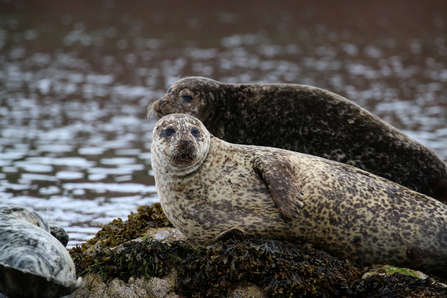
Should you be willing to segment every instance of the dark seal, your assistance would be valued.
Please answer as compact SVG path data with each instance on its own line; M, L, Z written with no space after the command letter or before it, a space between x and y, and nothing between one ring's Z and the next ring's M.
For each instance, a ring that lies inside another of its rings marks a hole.
M157 190L163 210L171 222L194 244L206 244L235 233L256 237L309 242L339 258L352 260L361 265L384 263L420 270L447 278L447 205L383 178L349 165L301 153L274 148L231 144L212 136L198 119L186 114L171 114L160 119L154 128L151 152Z
M374 115L344 97L316 87L290 84L226 84L202 77L188 77L178 81L170 87L166 95L149 106L148 115L153 111L160 117L174 113L186 113L199 118L213 135L232 143L267 146L286 149L318 156L355 166L447 203L447 165L433 152Z

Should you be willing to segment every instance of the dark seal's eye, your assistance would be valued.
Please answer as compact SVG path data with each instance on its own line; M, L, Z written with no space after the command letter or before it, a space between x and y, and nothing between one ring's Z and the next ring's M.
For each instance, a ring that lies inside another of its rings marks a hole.
M167 94L171 93L172 92L172 88L169 88L167 92Z
M191 131L191 134L196 137L199 137L200 136L200 132L199 129L195 128L194 127Z
M176 133L175 129L171 128L173 127L169 127L167 128L161 132L161 136L164 137L169 137L175 134Z
M190 102L193 100L192 96L185 94L186 95L181 95L181 96L184 101L189 103Z

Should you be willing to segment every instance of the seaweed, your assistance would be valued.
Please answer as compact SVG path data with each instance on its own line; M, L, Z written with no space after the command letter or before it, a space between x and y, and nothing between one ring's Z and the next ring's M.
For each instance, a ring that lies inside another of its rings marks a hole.
M315 249L309 244L299 245L286 242L267 239L253 239L237 240L233 239L228 241L219 243L198 249L194 255L190 255L180 264L179 268L176 292L187 297L219 297L231 290L239 283L260 285L269 297L318 297L325 296L334 297L346 292L350 285L360 277L361 270L344 261L335 258L323 251Z
M136 213L131 212L128 216L128 220L124 221L120 218L114 220L108 224L102 225L102 229L91 239L81 245L83 249L87 249L92 246L109 247L113 247L136 238L146 232L149 228L160 227L174 227L172 225L165 215L160 204L156 202L152 207L148 206L139 206Z
M127 221L123 221L121 218L115 219L108 224L102 226L102 228L93 238L82 244L74 247L70 251L70 255L72 256L78 275L82 276L89 272L94 272L101 273L105 278L116 275L113 268L104 269L108 266L113 267L113 262L120 264L127 259L117 255L110 249L124 243L123 247L130 247L135 246L135 259L140 258L137 252L141 250L145 251L153 249L158 252L160 248L154 244L162 245L162 243L155 242L152 243L150 238L141 244L134 242L130 244L125 244L129 241L137 238L145 233L148 229L158 227L173 227L165 215L159 203L155 203L152 207L146 206L139 206L136 213L129 213ZM93 269L100 266L106 266L103 268ZM145 272L147 268L143 268L141 272ZM167 246L162 248L169 249ZM127 276L127 272L123 275Z
M170 244L163 243L148 237L147 239L127 242L113 249L108 248L94 251L89 253L77 251L75 252L76 256L75 263L80 276L84 276L88 274L95 274L101 277L103 281L107 281L117 277L126 282L132 277L161 277L168 274L186 255L196 251L194 247L183 241L176 241Z
M423 279L399 273L395 273L391 274L379 274L367 277L366 279L360 279L353 284L349 292L349 297L369 298L376 297L386 298L411 297L447 297L447 286L441 284L431 277Z

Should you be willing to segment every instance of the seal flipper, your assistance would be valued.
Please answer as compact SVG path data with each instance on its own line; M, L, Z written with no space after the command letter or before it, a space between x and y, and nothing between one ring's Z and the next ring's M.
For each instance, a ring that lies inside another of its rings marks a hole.
M254 161L254 170L262 177L269 189L273 200L276 204L282 213L287 219L292 220L297 219L300 212L299 210L304 206L302 197L303 193L296 184L296 180L292 166L288 161L282 158L280 159L273 155L256 157Z
M238 226L235 226L231 228L227 230L226 230L210 240L206 243L207 245L215 243L222 240L227 240L231 238L234 238L239 239L244 238L245 234L244 230Z

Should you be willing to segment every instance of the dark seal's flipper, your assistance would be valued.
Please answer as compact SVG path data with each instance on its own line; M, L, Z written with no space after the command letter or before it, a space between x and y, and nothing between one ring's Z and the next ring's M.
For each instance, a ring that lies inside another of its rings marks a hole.
M279 158L273 155L255 157L254 164L254 170L262 177L269 189L273 200L276 204L282 213L287 219L292 220L297 219L300 212L299 209L304 206L302 195L302 192L296 184L296 178L291 164L283 158Z

